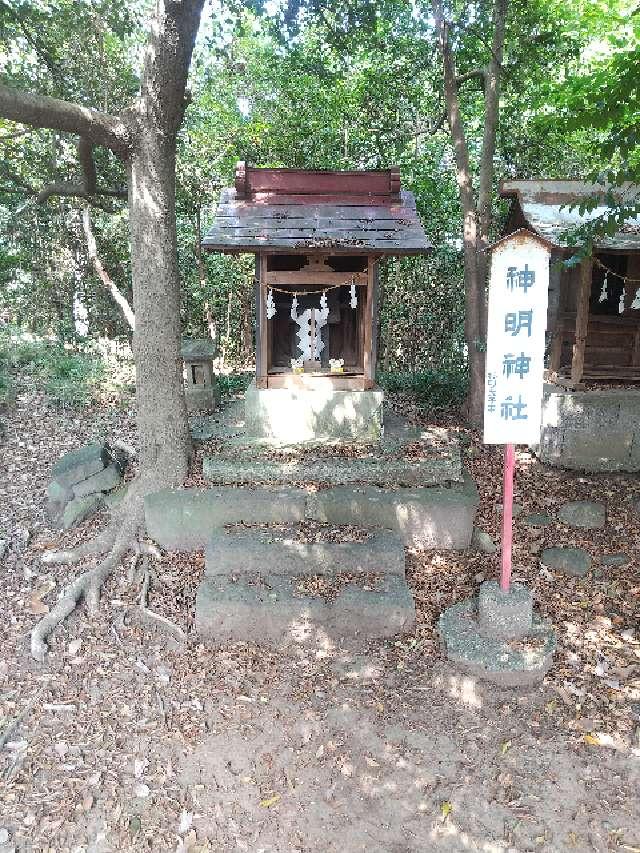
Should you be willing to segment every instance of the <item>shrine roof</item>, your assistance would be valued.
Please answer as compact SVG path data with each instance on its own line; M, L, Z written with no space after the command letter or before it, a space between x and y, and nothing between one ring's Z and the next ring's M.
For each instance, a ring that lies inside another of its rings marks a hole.
M237 166L235 187L223 189L212 227L202 240L202 247L209 251L234 252L307 253L314 250L328 250L332 254L418 255L428 253L433 247L425 233L417 213L413 194L401 190L399 170L369 171L320 171L289 169L254 169L241 163Z
M512 209L507 226L508 231L524 226L561 249L574 248L567 238L572 231L604 215L611 209L607 196L612 196L616 203L631 204L640 204L640 186L628 184L616 188L574 180L509 180L501 183L500 196L514 199L516 210ZM640 217L629 217L615 234L597 236L594 242L596 249L610 249L620 251L640 251ZM599 204L592 210L580 212L577 205L595 197Z

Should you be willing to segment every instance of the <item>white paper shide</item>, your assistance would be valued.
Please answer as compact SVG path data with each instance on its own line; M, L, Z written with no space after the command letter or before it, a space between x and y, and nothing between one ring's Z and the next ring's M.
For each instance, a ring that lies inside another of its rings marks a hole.
M533 235L519 232L497 244L492 253L488 313L484 421L484 442L488 444L529 444L538 442L540 433L549 274L549 249Z

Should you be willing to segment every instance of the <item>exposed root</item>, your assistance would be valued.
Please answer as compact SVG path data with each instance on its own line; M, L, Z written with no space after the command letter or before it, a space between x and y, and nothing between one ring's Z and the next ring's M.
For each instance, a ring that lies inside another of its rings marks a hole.
M116 536L115 528L111 524L107 528L95 537L83 543L72 549L57 551L51 551L44 554L42 558L42 562L48 565L53 565L72 564L91 556L99 556L110 550L114 544Z
M128 544L123 544L118 548L114 547L108 556L94 568L85 572L75 579L64 591L56 604L37 624L31 632L31 654L37 660L43 663L47 650L46 637L52 632L54 628L73 612L73 611L83 596L91 613L95 611L99 602L100 589L105 580L121 561L128 548Z
M140 597L138 617L142 623L160 630L168 634L180 642L186 642L187 637L184 631L177 625L167 618L149 609L147 605L150 582L150 573L148 564L145 560L143 564L143 579Z
M71 614L82 598L86 601L89 612L95 613L99 605L101 587L112 572L121 562L128 551L137 547L138 533L143 523L143 500L140 494L134 492L124 500L114 513L108 527L95 538L73 550L52 553L48 560L49 564L75 562L86 556L109 551L107 555L99 564L80 575L63 590L56 605L36 624L31 634L31 654L37 660L43 663L47 650L46 639L56 626Z
M31 634L31 654L37 660L43 663L47 650L46 639L56 626L71 614L83 597L91 614L98 609L101 588L108 577L123 560L128 551L133 551L136 557L142 555L160 559L160 551L154 544L138 540L144 524L144 498L146 494L168 486L178 485L184 474L179 467L168 476L165 468L159 466L130 482L126 497L113 511L110 522L104 531L91 540L73 549L57 552L48 552L42 560L49 565L74 563L89 557L106 554L103 560L96 566L82 573L63 590L55 606L36 624ZM140 605L139 612L143 622L150 623L182 641L186 640L186 635L178 626L147 608L148 578L145 593L145 603Z

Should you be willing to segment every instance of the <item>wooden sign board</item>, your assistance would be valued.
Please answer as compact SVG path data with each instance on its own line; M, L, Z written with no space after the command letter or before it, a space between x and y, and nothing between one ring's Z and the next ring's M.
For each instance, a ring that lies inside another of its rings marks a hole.
M540 433L548 291L550 251L548 245L529 232L520 231L498 242L492 250L489 288L484 417L484 443L489 444L529 444L539 442Z

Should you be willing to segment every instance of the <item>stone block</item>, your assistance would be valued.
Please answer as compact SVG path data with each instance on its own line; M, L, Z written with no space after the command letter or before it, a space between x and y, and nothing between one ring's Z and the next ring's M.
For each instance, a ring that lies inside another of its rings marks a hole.
M386 637L411 628L415 620L415 610L412 597L404 579L396 576L386 578L379 589L348 588L342 591L332 603L321 598L297 593L290 578L268 575L263 580L251 583L241 580L234 582L220 576L205 578L198 588L196 599L196 630L201 637L215 642L234 641L245 641L262 643L301 642L329 637Z
M275 538L267 532L246 531L240 534L218 532L214 533L206 548L205 575L209 577L234 574L238 576L262 573L291 576L314 574L333 574L341 572L357 573L374 572L404 576L405 564L404 547L398 535L390 531L380 531L363 541L340 543L299 542L291 538Z
M308 506L309 518L330 524L350 524L366 527L383 527L397 531L405 545L423 548L464 550L470 546L475 516L479 499L477 490L471 478L466 473L463 482L446 487L437 486L418 489L383 489L370 486L359 488L338 487L317 492L309 497Z
M473 529L471 544L471 548L486 554L493 554L498 551L498 547L487 533L479 528L475 527Z
M561 467L589 472L628 471L640 471L640 391L600 390L573 392L546 385L543 404L540 441L535 450L543 462Z
M64 504L73 499L74 496L73 489L63 486L54 479L49 485L47 489L47 496L50 502L56 504Z
M479 631L483 636L501 639L514 639L525 636L530 632L532 625L533 598L531 593L524 585L517 583L512 583L508 592L503 591L496 581L488 581L481 584L479 596Z
M98 442L85 446L66 454L53 465L52 476L61 486L69 488L82 481L105 468L109 462L109 454L107 446L104 442Z
M91 495L75 498L66 505L62 514L61 523L62 528L66 530L80 523L88 518L98 510L102 504L101 495Z
M579 430L566 429L565 434L563 452L563 466L569 468L591 472L628 470L634 437L632 429L620 430L605 430L595 421L591 428Z
M113 462L104 469L73 486L73 494L76 498L98 493L110 491L120 485L122 481L121 469Z
M187 385L185 388L185 399L188 412L201 411L209 411L215 408L219 401L219 392L215 385L210 386L206 385Z
M256 484L285 483L293 485L302 485L310 483L328 483L334 485L344 485L358 483L382 485L416 486L433 485L460 480L462 468L459 447L455 446L446 452L434 451L432 458L413 459L325 457L321 459L306 459L281 461L253 457L252 459L213 457L206 457L203 462L203 474L208 481L215 483L239 483Z
M306 491L299 489L242 489L230 487L221 487L213 489L192 489L164 490L145 497L145 516L148 535L164 548L179 550L189 550L206 546L214 530L223 528L225 525L244 522L248 524L265 523L295 523L304 520Z
M600 529L604 527L606 522L606 512L605 505L599 502L591 501L571 501L562 505L558 511L558 516L559 520L568 525L575 528L586 529Z
M381 437L383 426L383 408L384 392L378 388L363 391L335 390L328 385L324 388L306 389L302 388L258 389L254 381L245 392L245 428L248 436L264 438L291 445L317 440L376 441Z

